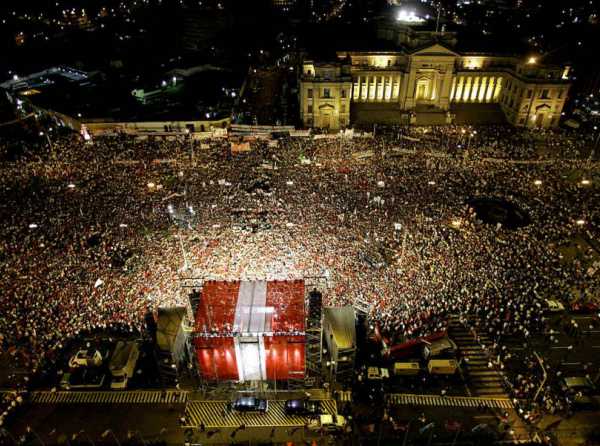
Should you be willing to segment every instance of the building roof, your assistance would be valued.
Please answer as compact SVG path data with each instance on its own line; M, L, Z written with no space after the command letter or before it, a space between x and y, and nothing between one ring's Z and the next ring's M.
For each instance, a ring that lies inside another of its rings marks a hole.
M355 311L353 307L349 306L342 307L324 307L324 318L331 326L331 333L338 348L345 349L350 348L354 348L356 344Z

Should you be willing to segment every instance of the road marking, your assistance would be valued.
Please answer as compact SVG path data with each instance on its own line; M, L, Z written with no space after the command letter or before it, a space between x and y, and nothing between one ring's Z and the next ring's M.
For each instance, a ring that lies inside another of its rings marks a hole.
M308 417L286 415L284 408L285 400L269 400L269 410L265 413L239 413L230 411L226 408L231 401L189 401L186 406L185 412L187 421L189 425L184 427L196 427L203 425L207 428L236 428L243 424L249 427L303 427L310 421ZM320 400L324 413L333 415L337 414L337 407L334 400Z
M492 397L460 397L431 395L407 394L388 394L387 398L392 404L399 405L434 406L463 407L477 407L482 406L490 408L499 408L510 409L514 408L510 398Z
M571 346L552 346L551 349L567 349Z
M172 403L179 404L186 404L188 397L188 391L168 390L164 392L158 390L142 391L59 391L55 392L47 391L40 391L32 392L31 397L31 402L38 404L155 404L159 403L168 404Z
M579 365L582 363L580 362L562 362L561 365Z

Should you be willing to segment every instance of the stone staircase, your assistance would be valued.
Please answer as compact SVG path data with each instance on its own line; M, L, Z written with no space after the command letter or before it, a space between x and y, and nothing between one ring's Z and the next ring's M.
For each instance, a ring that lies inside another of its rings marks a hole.
M463 358L462 370L473 396L493 398L509 398L503 384L504 380L504 376L493 367L488 367L488 359L486 351L482 347L482 345L491 348L492 342L485 334L480 335L478 343L472 332L468 329L456 318L452 318L449 322L448 332L451 339L456 343Z

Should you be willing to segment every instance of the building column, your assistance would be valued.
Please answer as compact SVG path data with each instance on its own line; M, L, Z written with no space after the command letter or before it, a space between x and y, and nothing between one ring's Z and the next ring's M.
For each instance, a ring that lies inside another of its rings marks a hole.
M475 76L473 79L473 83L470 96L470 101L472 102L476 102L477 100L480 78L479 76Z
M503 81L503 79L502 77L498 77L497 79L496 86L493 97L494 101L496 101L500 94Z
M462 102L462 97L464 81L464 77L460 76L457 80L457 84L456 89L455 96L454 98L455 102Z
M463 93L462 98L463 102L468 102L469 100L470 95L472 78L470 76L466 76L468 77L465 77L465 83L463 87Z
M484 103L488 86L488 82L489 78L485 76L481 78L480 89L480 90L478 94L478 102L480 103Z
M456 91L456 86L457 80L455 75L452 79L452 84L450 96L449 98L450 102L454 101L454 99Z
M488 86L486 94L486 102L490 103L493 102L492 98L495 86L496 77L490 77L488 82Z

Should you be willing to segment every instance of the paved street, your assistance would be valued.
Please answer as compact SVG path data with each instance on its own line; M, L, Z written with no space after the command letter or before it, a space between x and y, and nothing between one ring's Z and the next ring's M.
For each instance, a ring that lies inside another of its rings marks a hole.
M309 421L309 417L299 416L290 416L284 413L284 406L285 402L281 400L269 400L269 410L265 413L247 413L247 414L232 412L227 409L228 401L189 401L186 407L186 418L188 422L188 426L195 427L203 425L209 428L217 427L218 428L233 428L243 425L250 427L304 427ZM337 414L337 409L335 401L331 400L321 400L323 412L326 414Z

